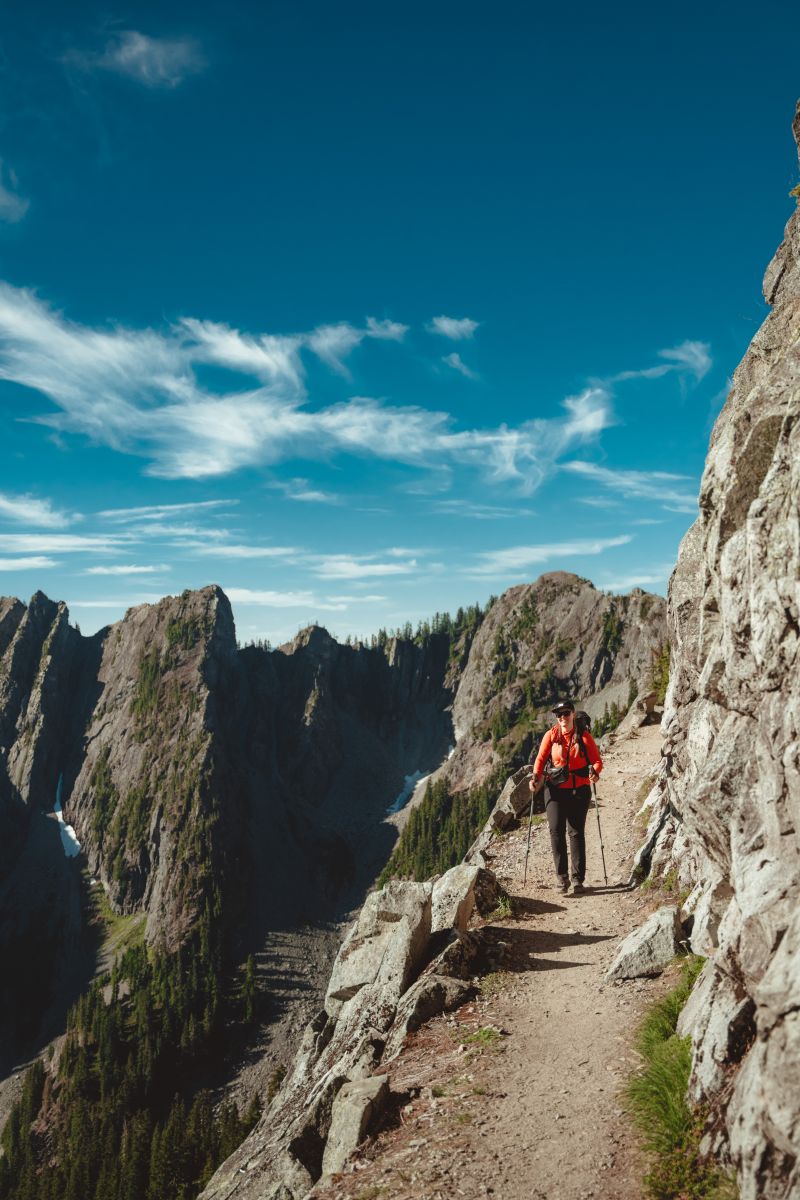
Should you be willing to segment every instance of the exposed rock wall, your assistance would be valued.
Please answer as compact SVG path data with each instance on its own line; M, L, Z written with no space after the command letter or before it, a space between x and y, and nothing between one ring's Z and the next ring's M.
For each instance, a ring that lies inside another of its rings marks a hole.
M668 594L673 664L664 720L666 760L653 796L654 870L677 866L683 884L694 889L687 905L694 911L693 948L710 958L681 1027L694 1036L693 1098L710 1106L708 1145L727 1155L738 1171L742 1200L785 1200L800 1194L800 720L800 213L792 215L783 242L765 275L764 295L773 308L735 374L731 393L713 431L700 497L700 516L683 542ZM800 145L800 105L793 128Z
M560 571L544 574L534 583L512 587L494 602L474 637L458 680L453 707L454 726L459 738L454 755L445 770L449 786L455 791L480 785L501 762L513 758L515 749L527 754L534 742L553 721L549 706L559 697L572 696L596 720L614 703L623 713L628 707L632 690L641 694L649 689L654 655L667 641L665 600L636 588L627 596L610 596L575 574ZM497 717L501 719L498 737L489 733Z

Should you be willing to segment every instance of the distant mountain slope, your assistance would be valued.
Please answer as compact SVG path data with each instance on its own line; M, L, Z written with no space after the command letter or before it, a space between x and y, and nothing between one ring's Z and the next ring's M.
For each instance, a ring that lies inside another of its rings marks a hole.
M516 589L460 621L441 620L413 637L378 637L373 646L338 644L324 629L312 627L278 650L237 646L230 604L219 588L209 587L129 610L123 620L87 639L69 624L66 608L37 593L29 604L0 600L0 817L8 834L0 850L0 951L5 968L0 992L0 1041L3 1072L64 1026L66 1008L87 987L97 967L100 924L116 929L117 945L128 947L102 1001L96 987L73 1011L66 1049L27 1097L32 1112L44 1095L51 1121L63 1124L77 1105L103 1134L103 1146L58 1143L73 1163L74 1188L85 1188L102 1156L109 1189L140 1186L117 1165L136 1105L145 1107L160 1139L176 1137L175 1091L189 1103L205 1082L225 1079L232 1032L246 1040L254 986L233 972L270 932L340 919L360 901L389 856L396 831L383 819L409 777L443 768L450 789L467 792L520 757L554 696L566 691L601 704L626 697L647 675L650 658L664 639L663 601L654 596L608 597L577 577L560 573ZM2 1161L0 1196L36 1171L39 1151L23 1132ZM227 1153L248 1122L232 1117L212 1138L217 1153ZM65 823L72 827L83 854L65 858ZM200 1179L197 1163L158 1200ZM66 1189L65 1166L54 1163L48 1187ZM106 1080L103 1100L93 1089L95 1077ZM58 796L64 809L59 822L51 811ZM196 1120L208 1118L199 1098ZM142 958L142 934L151 952Z
M564 571L544 575L535 583L511 588L492 604L463 657L463 664L454 675L453 717L458 739L453 755L418 790L397 844L381 878L410 875L419 879L458 863L491 809L506 777L523 764L553 721L551 706L560 697L571 697L592 716L597 733L614 726L628 708L634 696L649 691L655 658L666 640L665 600L637 589L627 596L611 596L595 589L590 582Z

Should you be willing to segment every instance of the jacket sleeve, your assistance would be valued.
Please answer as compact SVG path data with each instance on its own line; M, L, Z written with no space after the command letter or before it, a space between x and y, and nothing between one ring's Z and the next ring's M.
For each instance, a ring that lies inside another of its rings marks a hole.
M596 744L591 734L588 732L582 735L590 763L595 773L599 775L604 767Z
M550 752L552 747L552 731L548 730L543 737L540 746L534 765L534 773L537 777L541 777L544 771L544 766L550 756Z

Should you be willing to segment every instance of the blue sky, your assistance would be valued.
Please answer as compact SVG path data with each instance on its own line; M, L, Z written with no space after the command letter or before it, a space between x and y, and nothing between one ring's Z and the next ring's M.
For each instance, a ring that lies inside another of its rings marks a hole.
M632 4L567 6L557 14L536 3L291 3L13 6L0 15L0 402L4 432L0 484L0 592L27 598L37 587L66 602L85 633L120 617L129 605L216 581L232 595L240 638L283 640L314 619L341 636L419 620L563 567L616 591L638 584L663 593L682 536L692 520L709 433L736 365L766 313L759 282L790 214L799 170L790 125L800 81L796 63L800 12L784 4L676 4L662 14Z

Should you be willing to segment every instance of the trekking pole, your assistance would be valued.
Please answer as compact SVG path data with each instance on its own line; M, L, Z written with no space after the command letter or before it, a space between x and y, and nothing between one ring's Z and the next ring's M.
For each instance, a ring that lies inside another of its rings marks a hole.
M531 791L530 801L527 845L524 870L523 887L526 884L528 863L531 843L533 806L534 800L536 793L539 789L538 788Z
M608 886L608 882L604 854L604 847L600 822L598 802L596 790L596 784L592 780L592 788L598 828L598 832L601 856L603 868L605 886Z

